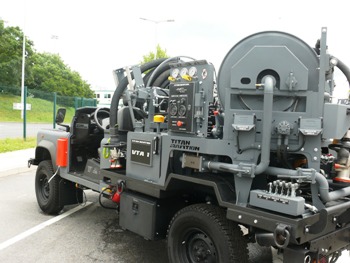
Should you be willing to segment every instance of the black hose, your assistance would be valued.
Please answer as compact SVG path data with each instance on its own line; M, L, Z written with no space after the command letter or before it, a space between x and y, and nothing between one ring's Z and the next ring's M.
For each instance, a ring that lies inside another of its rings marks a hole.
M167 80L168 80L168 78L170 74L170 73L169 69L166 69L162 72L161 72L154 81L152 86L159 87L161 87L162 83Z
M118 107L119 101L125 90L128 84L128 80L125 76L120 82L117 87L114 93L111 101L110 114L110 126L111 128L115 128L117 124ZM160 59L154 60L148 63L143 64L140 68L141 72L142 73L155 67L159 66L165 59L164 58ZM133 74L131 72L132 76L133 78Z
M107 188L103 190L99 195L98 201L99 201L100 206L106 209L117 210L118 210L118 206L114 207L105 206L102 202L101 198L103 195L105 191L110 190L112 189Z
M146 84L149 80L149 79L153 73L153 71L156 69L152 68L154 69L149 70L145 75L143 78L143 81L145 85L146 85Z
M168 87L170 83L171 82L167 79L161 84L160 88L164 89Z

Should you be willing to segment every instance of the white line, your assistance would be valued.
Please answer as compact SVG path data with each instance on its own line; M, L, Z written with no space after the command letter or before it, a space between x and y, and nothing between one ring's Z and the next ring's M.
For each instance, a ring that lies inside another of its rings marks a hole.
M92 202L86 202L85 206L78 206L62 214L48 220L24 232L15 236L12 238L2 243L0 243L0 251L12 245L21 240L22 240L35 233L50 225L55 223L64 218L92 204Z

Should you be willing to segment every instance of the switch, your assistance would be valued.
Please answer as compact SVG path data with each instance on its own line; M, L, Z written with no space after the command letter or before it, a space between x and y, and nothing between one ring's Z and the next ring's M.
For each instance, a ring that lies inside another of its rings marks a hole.
M176 125L178 126L176 127L180 127L184 126L185 123L181 121L177 121Z

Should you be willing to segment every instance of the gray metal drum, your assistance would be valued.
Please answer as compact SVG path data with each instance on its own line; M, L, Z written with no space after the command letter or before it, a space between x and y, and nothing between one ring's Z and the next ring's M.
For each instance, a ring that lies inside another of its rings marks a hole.
M305 91L318 91L319 65L319 59L314 49L300 39L292 35L283 32L269 31L251 35L237 43L228 53L224 59L221 65L218 77L218 90L221 103L224 108L230 108L254 110L262 110L262 99L259 99L255 96L256 84L261 84L266 76L272 76L276 85L276 91L274 101L274 110L281 111L292 102L293 94ZM228 106L227 103L232 104L237 102L229 98L231 93L230 90L237 90L233 93L242 94L241 106L233 105Z

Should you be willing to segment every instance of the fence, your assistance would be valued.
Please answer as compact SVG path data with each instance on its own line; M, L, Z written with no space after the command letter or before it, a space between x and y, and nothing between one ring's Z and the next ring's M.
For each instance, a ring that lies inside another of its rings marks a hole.
M63 96L59 95L54 92L46 92L39 90L25 88L25 90L24 103L19 105L21 107L17 108L19 101L13 101L13 109L22 109L23 129L23 137L26 138L26 126L27 120L30 122L52 122L55 129L56 125L55 122L56 110L59 107L63 107L67 108L67 120L70 120L78 108L88 106L97 106L97 100L88 98ZM19 121L19 115L13 114L11 97L4 99L0 109L3 116L8 116L6 121ZM17 87L0 86L0 96L7 95L21 96L21 88ZM30 108L26 108L27 103L32 103L36 106ZM42 99L40 100L34 100L36 99Z
M28 96L29 97L34 98L38 98L46 100L57 104L58 105L68 107L72 107L76 109L81 107L88 106L96 106L97 104L97 100L95 99L79 97L74 97L57 95L55 92L46 92L41 90L29 89L27 90ZM20 87L16 87L0 86L0 94L11 94L17 96L21 96L21 89Z

